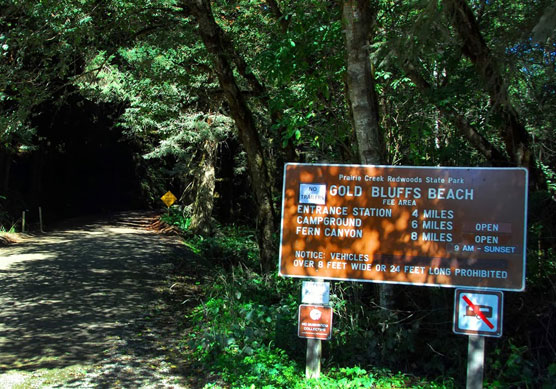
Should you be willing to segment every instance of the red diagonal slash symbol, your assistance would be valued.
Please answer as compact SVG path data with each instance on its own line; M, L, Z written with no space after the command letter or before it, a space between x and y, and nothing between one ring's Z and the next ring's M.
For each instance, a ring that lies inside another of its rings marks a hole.
M494 326L485 316L476 305L475 305L464 295L462 298L482 321L486 323L489 328L493 330Z

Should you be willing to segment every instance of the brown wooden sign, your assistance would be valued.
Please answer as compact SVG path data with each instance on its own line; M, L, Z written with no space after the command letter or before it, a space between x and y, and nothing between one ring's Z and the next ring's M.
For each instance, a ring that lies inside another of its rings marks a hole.
M333 312L331 307L316 305L299 305L298 332L298 336L304 338L326 340L331 339L332 329L332 320Z
M300 164L286 164L284 178L279 272L281 276L455 287L462 286L519 291L525 288L525 256L527 185L527 170L520 168L465 168Z

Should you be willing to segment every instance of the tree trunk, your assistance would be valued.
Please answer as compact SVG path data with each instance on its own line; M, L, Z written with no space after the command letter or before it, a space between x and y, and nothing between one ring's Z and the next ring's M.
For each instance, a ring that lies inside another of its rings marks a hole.
M462 51L470 60L473 64L477 73L482 80L485 89L490 96L494 114L500 122L501 135L504 140L506 150L515 165L528 168L531 175L531 183L538 188L546 188L546 180L542 172L537 167L534 155L531 150L531 142L530 137L518 115L517 111L511 103L507 87L496 61L484 40L473 12L465 0L444 0L445 10L448 17L463 43Z
M283 14L276 0L265 0L266 3L269 7L272 13L280 25L283 34L287 33L289 26L289 22L285 19Z
M275 243L273 237L275 232L276 218L272 202L271 180L270 180L262 146L252 113L245 100L237 84L232 68L231 61L225 53L231 48L225 46L221 38L224 33L215 22L209 0L196 0L189 3L191 9L198 22L200 36L207 50L211 54L214 65L214 69L230 109L230 113L238 130L243 147L246 151L251 182L255 196L257 211L257 238L263 270L268 271L272 269L276 262Z
M342 11L345 37L347 70L346 75L347 93L352 119L352 123L356 136L360 161L364 164L383 164L385 160L384 144L379 126L379 115L378 100L375 89L375 84L371 70L371 65L369 55L369 38L375 15L368 0L344 0ZM394 290L392 285L380 284L378 288L380 306L388 308L392 307Z
M343 4L343 16L347 61L347 67L346 78L350 111L351 111L352 123L356 136L360 161L365 164L379 164L384 163L385 158L382 138L379 127L378 104L369 56L369 37L373 23L374 15L368 0L345 0Z
M199 165L196 179L195 192L195 200L193 206L191 223L189 228L192 232L203 235L207 235L211 233L212 228L212 213L214 205L215 179L215 165L217 142L209 140L205 142L202 159Z
M271 117L271 121L273 125L280 123L282 118L282 113L271 106L268 95L268 91L264 84L258 80L256 76L252 73L244 59L235 51L233 43L229 37L220 30L220 36L223 42L223 46L226 50L226 54L234 64L239 73L248 83L253 93L269 111ZM292 139L288 138L286 144L282 146L279 158L283 166L283 162L295 162L299 161L299 155ZM282 27L283 33L287 33L287 27L288 23L283 17L279 8L278 3L274 0L266 0L273 14L277 19ZM286 128L282 125L276 130L282 139L286 136ZM277 169L272 166L268 166L271 168L271 175L276 174ZM280 178L283 174L277 174Z

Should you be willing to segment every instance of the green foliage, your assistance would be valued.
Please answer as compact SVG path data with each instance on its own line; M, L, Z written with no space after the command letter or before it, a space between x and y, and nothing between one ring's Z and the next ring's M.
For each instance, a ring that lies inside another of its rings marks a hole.
M162 221L169 225L177 227L181 232L187 232L188 229L191 223L191 218L186 214L188 213L185 208L182 212L178 206L173 206L168 209L168 213L161 215L160 218Z
M422 322L420 317L409 311L383 309L375 303L370 286L347 282L339 282L334 284L334 292L331 296L331 304L335 313L335 328L332 340L328 342L334 352L331 358L334 363L388 366L394 368L410 365L419 348L419 334ZM435 358L431 357L423 368L431 374L442 373L443 364L437 365L432 364Z
M296 387L303 388L366 388L426 388L430 389L437 388L451 388L455 387L453 383L450 379L438 382L424 380L406 375L400 372L394 373L386 369L363 369L357 366L350 368L333 368L318 380L310 380Z
M162 221L169 225L177 227L186 237L185 244L196 254L203 256L207 262L220 266L238 265L240 264L248 267L252 269L258 267L258 249L255 237L253 231L247 227L238 225L222 225L218 224L216 234L212 236L191 235L188 230L191 223L190 207L171 206L167 212L160 217ZM255 284L260 282L255 280Z
M229 235L227 239L212 240L208 238L189 237L186 244L207 261L207 265L214 269L212 280L205 290L206 298L186 319L193 327L184 341L194 352L194 357L233 387L303 388L386 387L454 387L450 379L437 384L399 373L393 374L387 368L366 370L358 367L346 368L339 366L385 364L400 365L402 353L412 354L418 325L404 326L409 317L403 317L403 312L392 313L379 309L361 309L362 287L351 283L337 283L331 302L335 311L335 326L332 340L324 343L329 355L325 356L325 372L320 380L304 380L305 341L296 337L297 312L299 301L299 282L292 279L256 273L244 264L252 262L245 257L234 264L230 261L225 259L225 255L243 255L235 247L240 246L249 230L236 227L222 228ZM229 247L223 254L216 256L212 253L213 247L204 246L207 241ZM232 263L224 268L218 267L218 263Z
M496 388L513 387L538 387L541 377L536 377L533 364L526 356L527 350L527 346L518 347L510 340L508 344L510 350L509 354L503 353L500 348L496 348L493 353L489 356L489 360L486 365L498 372L496 379L489 384L488 387Z
M198 235L192 236L187 239L186 244L195 252L200 254L210 263L226 266L242 264L252 268L257 268L258 264L258 248L255 237L252 231L245 227L233 225L222 226L218 224L217 228L218 232L213 236L206 237ZM184 224L188 226L189 220L188 218Z
M276 323L295 320L296 308L295 296L287 293L281 297L276 291L284 291L291 282L277 278L264 277L244 267L233 267L229 273L221 273L207 291L209 297L206 302L196 308L188 318L196 327L187 340L199 360L210 365L215 372L219 372L225 380L235 387L248 387L252 384L264 384L270 387L290 387L300 369L295 362L291 361L285 353L274 345L278 343L284 343L283 337L292 338L291 334L276 331Z
M280 2L282 20L265 6L255 2L245 0L234 3L232 7L227 2L215 2L215 12L219 17L220 25L232 38L237 50L243 55L250 69L267 88L268 92L266 107L269 111L266 116L257 115L258 119L271 130L265 134L277 150L289 142L295 145L307 160L316 161L324 158L339 161L353 158L353 150L349 144L350 128L344 96L343 72L345 71L343 41L339 7L332 3L315 0L309 2ZM312 12L305 12L309 7Z
M336 312L334 339L330 344L330 352L321 379L304 379L305 341L296 337L296 330L299 284L296 280L258 274L244 266L233 266L224 270L217 269L205 291L206 297L203 303L197 306L186 319L193 327L182 343L193 351L194 357L230 386L236 388L360 388L388 387L395 388L455 388L452 378L448 378L435 382L381 368L341 367L343 362L353 363L357 360L366 365L373 363L356 343L365 340L356 334L360 330L361 318L355 318L347 312L348 303L336 294L333 301ZM394 327L395 323L384 321L379 327L378 333L369 337L378 338L391 337L388 327ZM387 351L398 356L394 349L401 346L404 340L400 339L399 344L387 346ZM344 358L335 358L342 350L348 350ZM347 288L343 285L340 289L344 298ZM220 387L215 384L208 384L207 388ZM203 250L198 253L205 259ZM375 320L378 314L371 315ZM327 349L329 342L324 342Z
M240 357L233 357L227 352L220 355L216 362L220 374L225 381L233 387L240 388L274 388L295 387L300 380L299 378L301 369L295 362L291 361L281 349L258 347L251 355Z
M256 266L258 257L258 249L255 237L251 231L234 226L230 226L223 229L222 233L215 236L206 238L198 237L196 244L208 259L216 262L220 262L224 261L231 264L237 264L242 263L252 267ZM228 235L231 231L233 233Z
M234 387L285 387L314 388L335 387L456 387L465 370L465 345L461 338L453 335L450 328L452 295L445 290L410 290L410 301L421 301L418 308L407 307L396 311L384 310L373 303L370 286L344 282L334 283L331 303L335 312L333 339L324 344L324 374L319 381L306 381L302 378L305 347L304 342L296 337L296 329L299 283L294 280L259 274L243 265L251 263L238 248L249 230L235 227L226 227L228 239L210 239L191 237L186 244L206 260L211 268L217 269L206 293L208 298L186 319L194 324L194 329L184 341L195 351L195 357ZM545 385L554 379L544 360L533 360L529 350L517 336L516 343L510 338L502 343L487 357L489 366L485 378L492 387L505 387L509 385ZM550 256L548 261L529 261L543 266L542 277L527 282L533 290L545 284L545 277L553 277L556 261ZM401 374L393 374L385 368L379 369L375 366L388 366L396 371L401 368L417 372L426 371L428 375L445 377L433 382ZM226 255L244 256L244 259L225 260ZM548 332L541 342L552 342ZM427 307L422 300L434 302L434 307ZM365 368L347 368L343 366L361 366ZM219 268L217 264L226 264L225 269ZM516 323L516 317L507 319ZM540 311L541 316L550 314Z
M100 50L88 59L86 73L95 77L83 77L78 84L81 93L100 101L108 101L125 106L118 122L128 140L141 144L145 162L151 169L145 179L145 190L156 186L157 181L173 181L173 186L183 192L187 189L184 199L188 203L198 189L193 183L203 174L202 162L207 148L217 149L219 144L234 140L233 123L222 107L223 98L210 69L211 62L190 23L182 19L175 29L156 29L147 37L110 52Z
M229 385L239 388L353 388L367 387L418 388L450 388L454 386L450 379L436 383L399 373L393 373L386 369L375 369L366 370L359 367L331 367L322 374L320 379L306 380L304 374L305 341L296 338L296 328L299 284L293 280L280 278L276 276L262 276L240 265L225 272L220 271L206 291L207 297L204 303L196 307L186 319L193 324L193 329L184 341L194 352L195 358L209 368ZM345 347L353 354L360 352L352 343L335 346L334 353ZM334 336L346 341L349 336L335 332ZM347 323L341 321L334 326L341 327ZM336 308L342 305L341 301L335 301ZM383 332L382 337L390 336Z

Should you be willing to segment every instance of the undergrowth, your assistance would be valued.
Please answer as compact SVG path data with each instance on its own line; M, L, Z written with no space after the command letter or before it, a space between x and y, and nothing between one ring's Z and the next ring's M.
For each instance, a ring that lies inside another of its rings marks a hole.
M0 233L16 233L15 226L17 221L14 222L11 218L3 202L5 200L7 200L7 197L0 194Z
M195 328L184 341L190 349L194 350L193 356L233 388L364 388L379 387L402 388L412 387L427 388L454 387L450 379L437 383L400 373L394 373L387 369L330 366L325 364L324 372L318 380L305 380L304 375L305 341L296 337L298 300L296 281L275 276L262 276L244 266L237 266L227 273L220 273L207 291L209 297L192 311L187 319ZM337 329L336 336L341 336Z
M331 341L323 342L322 373L320 379L305 380L305 363L306 341L297 337L297 317L300 300L300 281L271 274L262 274L257 266L257 249L253 232L246 227L220 226L218 234L210 237L186 235L186 245L214 268L210 284L204 286L204 302L192 310L186 320L194 327L182 341L183 347L193 351L192 357L228 385L235 388L450 388L464 386L467 338L451 333L451 324L453 292L445 289L400 287L398 292L397 311L386 310L376 304L372 286L346 282L337 282L332 285L331 304L334 310L334 327ZM556 364L552 363L547 370L539 371L540 367L527 360L532 352L522 345L522 339L509 337L487 341L485 388L517 387L536 387L549 388L556 377ZM217 388L219 384L213 383L206 387Z
M252 230L244 226L236 225L215 225L216 233L210 236L205 236L193 234L188 230L191 223L191 218L188 214L187 209L181 209L178 207L171 207L168 213L161 216L161 220L167 224L178 228L186 238L185 245L193 252L206 258L208 262L213 262L219 266L229 267L233 265L243 264L250 267L256 266L258 258L258 250L254 234Z

